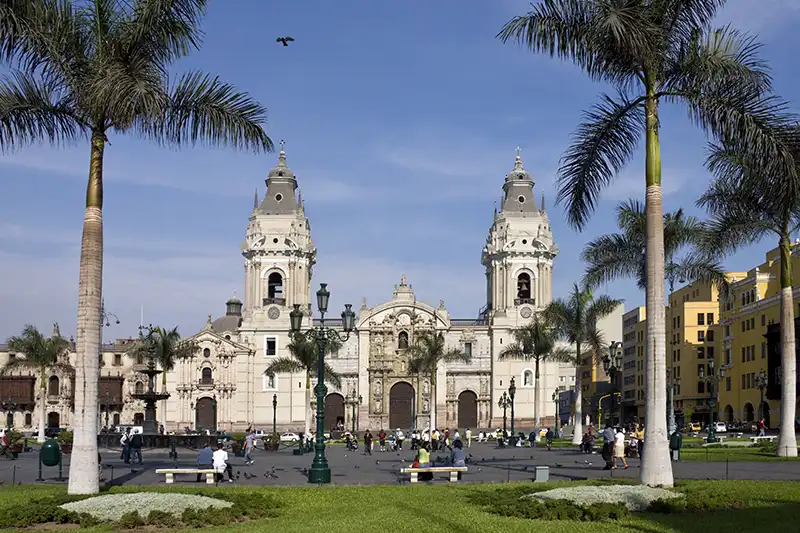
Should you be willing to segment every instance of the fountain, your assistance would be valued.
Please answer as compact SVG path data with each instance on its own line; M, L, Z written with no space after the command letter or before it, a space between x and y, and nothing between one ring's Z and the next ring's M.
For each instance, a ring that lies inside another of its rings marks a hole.
M152 343L152 335L154 327L142 328L148 330L147 336L140 334L140 342L144 342L147 360L147 368L139 371L143 374L147 376L147 390L143 393L130 395L133 398L145 401L145 407L143 427L143 435L159 435L158 423L156 417L156 402L168 399L170 396L169 392L159 393L155 391L155 377L162 374L162 370L156 369L155 354Z

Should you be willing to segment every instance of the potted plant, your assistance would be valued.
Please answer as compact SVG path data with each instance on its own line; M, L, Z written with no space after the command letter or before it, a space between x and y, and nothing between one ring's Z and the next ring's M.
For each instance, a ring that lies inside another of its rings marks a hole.
M18 458L18 455L24 451L24 437L22 433L12 430L7 432L7 437L11 454L13 459Z
M278 451L280 444L280 436L277 432L263 438L265 451Z
M62 430L56 438L57 442L59 442L61 449L64 454L70 454L72 450L73 439L74 435L72 430Z

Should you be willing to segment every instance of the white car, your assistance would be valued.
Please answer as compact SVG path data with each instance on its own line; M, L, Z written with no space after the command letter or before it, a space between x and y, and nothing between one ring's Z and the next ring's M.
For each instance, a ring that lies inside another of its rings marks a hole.
M288 432L280 435L280 441L283 442L296 442L299 440L299 436L296 433Z
M715 422L715 432L718 433L726 433L727 431L727 427L726 423L717 421L719 422Z

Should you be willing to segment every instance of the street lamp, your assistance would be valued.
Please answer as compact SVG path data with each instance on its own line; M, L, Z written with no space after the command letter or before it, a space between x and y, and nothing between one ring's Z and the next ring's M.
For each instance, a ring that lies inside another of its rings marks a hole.
M681 377L672 375L671 369L667 369L667 383L668 405L668 434L671 435L676 431L677 427L675 416L675 403L674 399L675 387L679 385Z
M503 392L503 393L498 402L498 406L503 409L503 437L504 439L507 432L507 409L511 406L511 402L508 396L507 392Z
M555 405L555 416L554 431L557 435L558 431L559 417L559 399L560 387L557 387L553 393L552 398Z
M352 409L351 424L352 428L351 433L355 435L357 427L357 407L363 403L363 397L357 394L357 390L353 389L350 396L347 401L351 405Z
M276 429L276 416L277 402L277 394L274 394L272 403L273 409L273 435L277 434Z
M614 417L616 413L616 402L615 393L619 385L617 375L621 370L621 356L619 353L618 348L622 343L618 341L610 342L609 353L604 357L602 362L605 373L609 375L612 387L611 402L611 424L615 425ZM619 421L621 422L621 416L618 416Z
M316 341L318 350L317 363L317 384L315 388L317 409L316 414L317 427L316 431L315 456L308 477L309 483L331 483L331 472L325 454L325 439L324 435L325 419L324 401L327 391L325 383L325 363L324 359L325 349L328 342L335 339L343 343L347 341L355 326L355 314L352 310L352 304L345 304L345 309L341 314L342 326L345 336L341 336L337 331L325 325L325 315L328 309L330 293L327 289L327 284L322 283L316 294L318 307L320 314L320 324L302 333L303 314L299 304L294 304L293 310L289 313L292 337L297 340L304 338L310 341Z
M724 378L725 367L720 367L716 373L714 371L714 361L712 358L709 362L709 375L706 381L708 384L708 392L709 424L707 442L709 444L717 442L714 415L714 410L716 403L717 385Z
M509 440L511 446L515 446L516 442L514 422L515 412L515 407L514 402L516 390L515 382L515 378L512 376L508 390L508 396L510 400L511 415L510 428L511 436Z
M764 396L765 390L768 385L768 381L766 372L762 368L759 373L755 378L755 383L756 387L760 390L760 394L759 421L764 418Z

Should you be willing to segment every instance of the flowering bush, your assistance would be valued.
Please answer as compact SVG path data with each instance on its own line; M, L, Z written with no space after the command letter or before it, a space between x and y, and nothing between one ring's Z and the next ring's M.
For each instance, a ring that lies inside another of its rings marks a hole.
M629 511L646 511L655 500L667 500L682 497L682 494L663 489L643 486L621 485L607 485L605 486L580 486L565 488L559 488L531 494L523 497L542 501L565 500L582 507L596 504L613 503L624 504Z
M201 510L211 508L219 509L232 507L234 503L204 496L176 493L138 492L133 493L109 494L60 505L62 509L76 513L86 513L102 521L118 521L124 516L135 512L144 517L148 516L151 511L158 511L181 517L186 509Z

